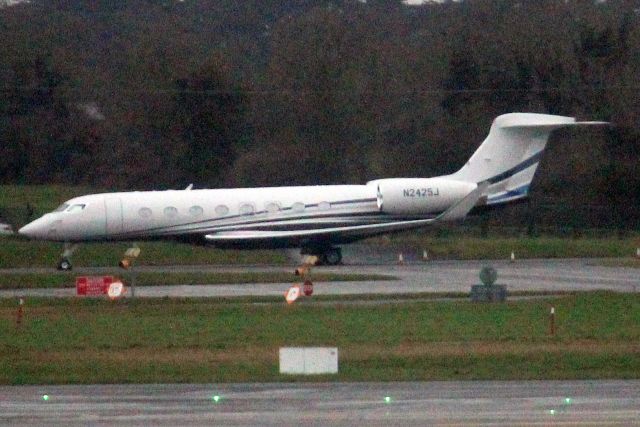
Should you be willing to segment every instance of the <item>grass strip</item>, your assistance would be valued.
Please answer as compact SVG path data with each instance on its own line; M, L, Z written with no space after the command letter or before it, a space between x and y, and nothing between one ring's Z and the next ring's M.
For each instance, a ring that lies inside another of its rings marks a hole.
M23 323L19 328L15 325L16 301L0 301L0 358L0 384L62 383L108 383L209 382L342 380L355 381L482 379L640 378L640 295L597 292L495 304L475 304L465 301L416 301L377 305L325 304L252 304L213 299L162 299L109 301L88 299L29 299L25 305ZM303 377L282 376L278 372L278 349L282 346L326 346L338 346L340 357L340 372L337 376ZM557 335L549 336L548 314L551 304L556 308Z
M177 273L155 272L137 272L136 277L136 286L192 285L205 284L209 285L226 284L265 283L298 283L302 280L291 273L283 272L217 272L197 273L185 272ZM69 273L0 274L0 289L58 288L68 287L75 287L76 273ZM386 280L394 280L394 276L369 274L314 273L311 277L314 282L320 282ZM128 283L129 279L129 273L115 275Z
M432 237L427 235L416 234L405 239L392 238L388 239L381 238L379 243L398 252L403 251L406 257L413 252L417 258L421 257L423 250L427 250L430 259L509 259L512 251L519 258L621 258L633 256L640 245L640 237L632 236L623 238L609 237L605 238L591 237L568 238L544 236L536 237L521 236L515 237L503 237L495 236L483 238L477 237L454 236L445 238Z
M402 252L408 258L420 259L425 249L430 259L508 259L512 251L519 258L619 258L632 257L640 245L640 238L636 236L624 238L595 238L591 237L571 238L547 237L490 237L486 238L458 236L441 238L418 235L404 239L395 238L391 240L382 238L372 240L369 244L383 247L385 251ZM289 262L285 250L257 250L251 251L223 250L174 242L141 242L141 256L137 261L137 265L227 265L268 264L283 265ZM62 251L61 243L30 241L16 237L0 237L0 268L33 267L51 267L57 265ZM128 247L126 243L86 243L73 256L74 266L116 266Z
M282 265L288 263L285 251L256 250L250 251L216 249L211 247L172 242L157 242L140 242L141 254L135 265L238 265L271 264ZM0 268L43 267L51 267L56 266L62 253L63 244L54 242L31 241L17 237L0 237ZM116 266L122 258L126 250L130 245L125 242L118 243L83 243L73 255L74 266L81 267Z

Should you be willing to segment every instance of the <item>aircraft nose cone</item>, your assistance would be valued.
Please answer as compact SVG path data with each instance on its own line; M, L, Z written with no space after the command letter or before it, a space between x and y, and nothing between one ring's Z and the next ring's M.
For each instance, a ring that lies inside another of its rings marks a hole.
M28 237L33 237L32 235L34 230L33 223L29 223L18 230L18 233L21 235Z
M42 237L45 231L42 222L38 220L36 220L24 226L18 230L18 233L29 238L37 238Z

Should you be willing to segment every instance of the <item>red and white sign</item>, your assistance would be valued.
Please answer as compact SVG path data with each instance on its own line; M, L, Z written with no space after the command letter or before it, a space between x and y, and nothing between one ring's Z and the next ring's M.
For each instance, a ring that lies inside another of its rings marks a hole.
M310 280L306 280L303 285L303 292L305 296L311 296L313 293L313 284Z
M107 293L108 297L113 300L118 298L122 296L124 294L125 290L123 283L119 281L115 281L109 285Z
M107 294L110 286L114 281L113 276L85 276L76 278L76 290L78 296L99 296Z
M300 286L296 285L294 285L286 292L285 297L288 304L292 304L300 295Z

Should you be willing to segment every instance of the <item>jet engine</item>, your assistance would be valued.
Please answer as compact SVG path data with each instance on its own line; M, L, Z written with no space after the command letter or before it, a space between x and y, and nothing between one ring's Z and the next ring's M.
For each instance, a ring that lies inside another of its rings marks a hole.
M441 213L462 199L477 187L476 183L465 182L443 178L391 178L372 181L367 184L377 186L377 204L381 212L394 215L419 215Z

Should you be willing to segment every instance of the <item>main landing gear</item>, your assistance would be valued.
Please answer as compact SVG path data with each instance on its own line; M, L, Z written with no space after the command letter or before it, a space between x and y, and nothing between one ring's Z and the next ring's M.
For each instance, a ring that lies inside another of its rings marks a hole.
M320 255L319 260L321 264L326 265L337 265L342 263L342 255L341 248L337 248L331 247L327 251Z
M325 246L321 247L303 247L301 251L301 255L306 255L315 256L317 259L315 265L336 265L341 264L342 260L342 255L341 248L329 246Z
M303 264L299 267L295 269L295 275L300 277L304 282L302 286L298 285L293 285L285 295L285 298L288 304L292 303L299 297L301 292L306 296L311 296L313 293L313 284L310 275L312 267L316 265L338 265L342 260L342 256L341 249L332 247L328 245L324 246L303 247L300 254L304 256Z

